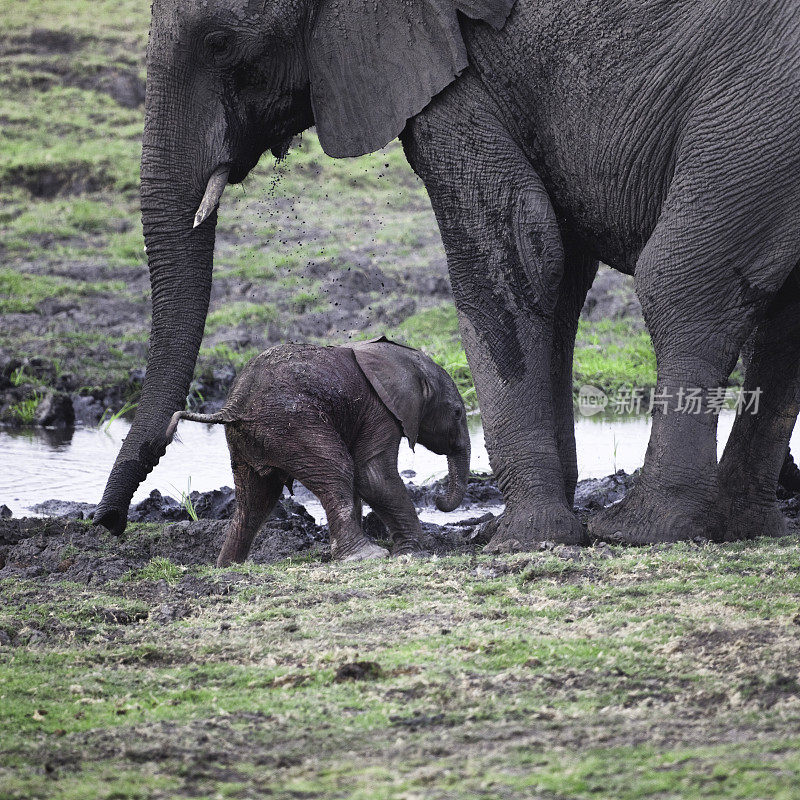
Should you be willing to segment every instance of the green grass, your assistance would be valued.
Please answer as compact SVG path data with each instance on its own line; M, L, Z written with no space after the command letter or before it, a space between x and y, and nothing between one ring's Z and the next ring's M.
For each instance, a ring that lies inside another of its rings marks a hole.
M241 325L256 326L264 326L277 320L278 314L275 308L270 305L244 302L230 303L219 309L209 313L206 322L206 332L212 332L224 328Z
M136 573L129 576L128 580L151 580L153 581L164 580L169 583L173 583L180 579L185 570L164 557L155 557L144 567Z
M115 412L108 408L105 409L98 423L98 427L102 427L105 431L109 431L111 425L114 422L135 410L138 404L126 401L120 409Z
M31 275L15 271L11 269L0 268L0 313L19 313L33 310L39 302L45 299L59 297L67 292L68 288L64 282L57 279L46 276Z
M261 566L248 563L226 572L204 566L185 569L161 557L117 583L94 587L23 580L4 581L0 628L32 643L4 649L0 665L0 724L6 733L0 760L0 784L8 797L145 797L162 792L193 797L270 795L275 797L490 798L561 797L583 799L793 798L800 775L800 684L795 673L800 654L800 551L795 538L737 544L641 549L566 550L494 559L478 556L336 565L310 561ZM360 660L380 665L361 680L337 680L339 666ZM57 765L58 781L33 765L45 756ZM165 622L161 608L183 607L182 618ZM158 532L131 527L129 543ZM126 610L128 624L114 625L115 609ZM225 591L190 591L198 582Z
M34 392L33 396L29 398L21 400L11 406L9 410L12 420L24 425L31 424L34 420L40 403L42 399L38 392Z
M577 336L574 363L574 388L576 392L582 385L590 384L608 393L613 393L624 387L652 388L656 381L655 356L649 336L646 331L632 325L631 321L605 320L594 323L581 320ZM393 329L390 334L415 347L419 347L449 371L469 407L477 406L472 378L459 337L457 317L454 307L449 303L417 313Z
M576 389L584 385L593 385L609 394L625 387L648 389L656 386L656 361L649 334L630 320L605 320L594 322L581 320L578 331L574 361L574 385Z
M176 489L179 494L178 501L192 521L198 521L198 515L191 497L191 477L189 477L187 483L187 487L185 491Z

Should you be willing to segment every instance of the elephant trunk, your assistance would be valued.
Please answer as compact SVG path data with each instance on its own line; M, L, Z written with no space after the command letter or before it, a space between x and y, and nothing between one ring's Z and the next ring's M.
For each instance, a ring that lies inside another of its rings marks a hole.
M468 439L466 445L460 448L453 453L448 455L448 470L449 474L447 491L436 498L436 507L443 512L450 512L456 509L462 502L467 488L470 460L470 445Z
M142 218L150 271L153 311L147 368L140 401L133 424L121 448L94 516L94 522L118 534L125 530L128 510L133 494L164 453L168 442L166 434L172 414L184 408L203 334L210 296L216 217L215 209L204 209L209 220L195 228L196 216L210 176L218 175L219 159L213 164L213 155L200 158L196 148L197 127L184 131L169 130L169 120L174 119L176 101L153 85L148 77L148 95L141 175Z

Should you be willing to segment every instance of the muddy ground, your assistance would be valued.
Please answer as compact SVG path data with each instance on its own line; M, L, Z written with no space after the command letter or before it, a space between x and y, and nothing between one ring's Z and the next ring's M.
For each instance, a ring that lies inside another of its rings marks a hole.
M181 566L213 564L221 548L227 521L233 514L236 493L228 486L216 491L191 493L192 507L198 519L192 520L186 506L154 490L149 498L129 509L129 523L135 531L137 524L153 526L148 536L126 534L118 540L90 524L94 508L91 504L52 500L40 504L34 509L45 517L13 518L9 513L0 520L0 578L34 578L43 582L70 581L81 584L100 585L142 568L154 558L165 558ZM291 558L331 561L327 526L318 525L302 504L303 499L313 497L302 485L296 485L294 497L285 495L254 541L249 560L255 564L272 564ZM437 556L477 554L486 543L481 525L499 511L503 498L491 476L472 475L462 506L470 514L457 522L441 525L423 523L425 549ZM639 477L621 472L605 478L580 481L576 491L575 510L584 525L591 514L625 497ZM424 486L407 485L417 511L434 508L435 498L444 488L442 481ZM792 532L795 528L800 507L800 498L783 493L780 502ZM373 512L364 519L365 531L380 543L388 544L386 528ZM581 548L558 546L556 552L576 557ZM543 543L542 549L553 550L553 543Z

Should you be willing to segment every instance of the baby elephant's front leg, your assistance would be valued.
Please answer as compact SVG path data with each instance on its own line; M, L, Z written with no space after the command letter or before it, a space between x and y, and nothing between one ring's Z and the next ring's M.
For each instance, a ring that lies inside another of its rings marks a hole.
M318 498L326 513L330 534L332 559L339 561L346 561L388 557L388 551L367 538L361 525L361 504L357 501L354 483L354 467L352 458L342 442L329 433L325 438L324 447L318 443L318 458L311 458L294 468L291 473L310 491Z
M360 495L374 510L387 527L392 539L392 555L427 555L422 543L422 528L412 501L402 480L397 471L397 457L395 452L380 455L358 466L356 480L357 490Z
M389 551L367 538L363 531L360 518L360 504L351 500L349 504L338 501L331 502L331 497L319 498L326 511L330 531L331 553L333 559L339 561L352 561L388 557Z

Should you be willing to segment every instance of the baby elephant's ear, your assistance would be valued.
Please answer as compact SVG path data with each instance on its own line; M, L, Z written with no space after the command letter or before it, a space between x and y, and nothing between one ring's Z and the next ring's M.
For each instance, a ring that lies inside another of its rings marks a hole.
M424 382L416 360L419 356L417 351L386 340L381 341L358 343L351 346L359 366L385 406L400 423L411 448L416 444L424 403Z
M401 133L407 121L418 113L469 65L456 10L501 28L515 0L322 0L309 37L308 54L313 112L321 144L327 154L336 157L358 156L380 149Z

